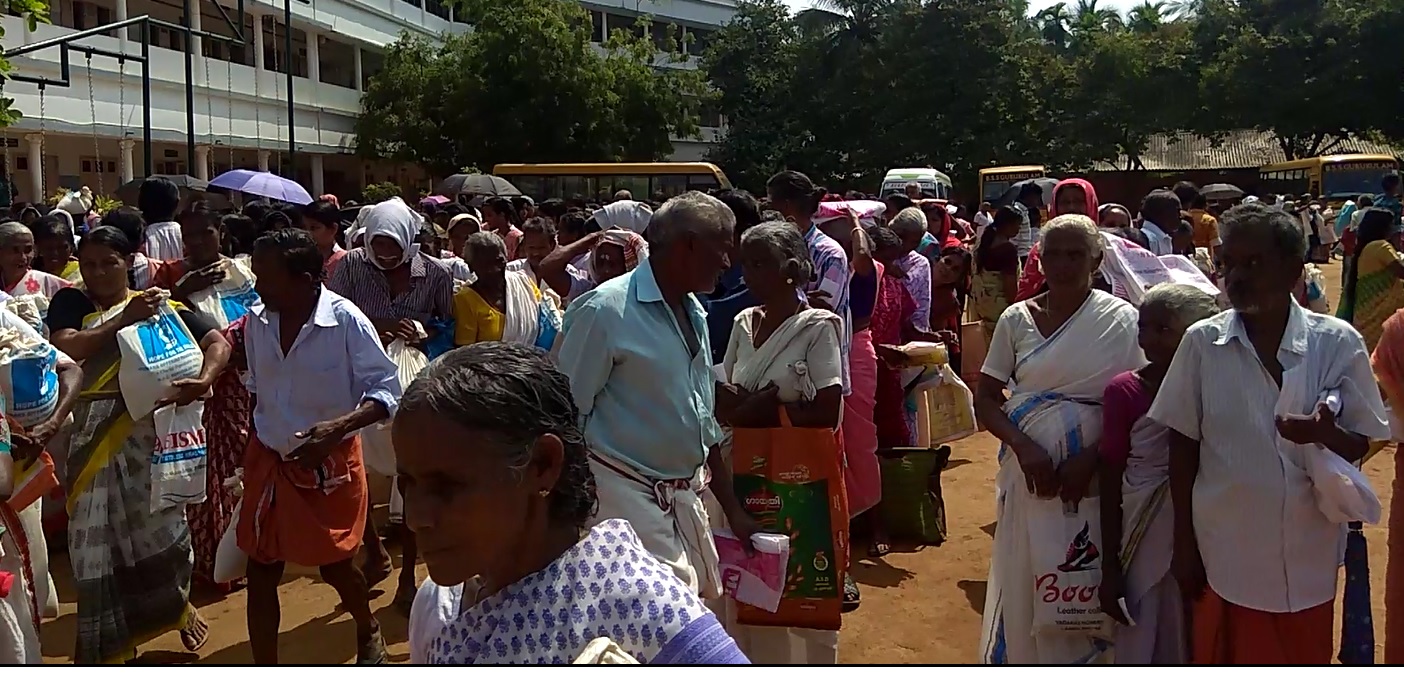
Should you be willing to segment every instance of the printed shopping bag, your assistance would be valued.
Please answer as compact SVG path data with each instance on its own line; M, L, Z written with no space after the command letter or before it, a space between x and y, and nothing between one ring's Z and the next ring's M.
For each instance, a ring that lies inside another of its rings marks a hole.
M1101 610L1099 591L1103 561L1107 551L1101 546L1100 501L1094 498L1084 498L1074 511L1069 512L1061 501L1038 501L1028 514L1031 559L1033 564L1035 601L1033 633L1064 633L1090 635L1101 633L1110 618Z
M155 410L155 403L171 391L170 384L179 379L199 377L203 364L203 354L197 342L171 303L162 304L154 317L119 330L117 336L121 356L119 382L124 401L132 420L140 420Z
M775 613L738 603L737 621L744 624L836 630L840 629L843 579L848 563L848 529L849 515L836 434L833 430L792 427L782 407L781 427L765 429L734 428L732 452L735 490L745 509L759 522L762 530L789 536L790 554L783 598Z
M0 390L11 404L9 415L22 426L31 427L46 421L53 416L58 403L57 350L36 338L26 339L18 330L0 331Z
M202 420L204 405L198 401L186 406L169 405L155 411L154 418L156 441L151 467L152 479L150 506L153 514L170 508L203 502L206 497L207 444L206 433Z
M261 302L257 293L254 289L255 276L244 262L234 259L228 259L221 262L225 272L225 278L220 282L190 295L190 303L197 309L214 319L219 327L225 327L247 314L249 309Z

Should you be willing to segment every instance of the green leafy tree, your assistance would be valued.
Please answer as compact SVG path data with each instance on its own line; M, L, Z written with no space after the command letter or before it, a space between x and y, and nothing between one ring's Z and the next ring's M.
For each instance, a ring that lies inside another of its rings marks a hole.
M418 38L403 36L388 50L384 69L372 79L362 98L363 113L357 124L358 154L418 162L438 173L450 173L467 164L488 168L500 162L652 161L672 153L671 137L686 138L698 133L699 103L710 96L701 74L678 68L672 54L660 54L648 38L615 31L603 51L591 43L589 13L570 0L462 0L457 6L475 30L459 36L445 35L437 46Z
M1349 136L1368 136L1398 125L1396 108L1370 104L1385 92L1398 90L1398 76L1404 63L1398 48L1398 32L1388 39L1377 33L1376 25L1399 25L1404 6L1389 0L1326 0L1322 2L1285 2L1277 0L1203 0L1193 32L1199 61L1204 64L1200 86L1202 99L1214 103L1200 110L1193 125L1208 136L1235 129L1250 128L1273 134L1287 158L1309 157L1330 152Z
M48 0L7 0L6 13L21 17L27 24L29 30L33 32L39 23L48 23L50 19L50 4ZM4 96L0 90L0 128L9 127L22 118L22 112L15 108L13 97ZM8 60L0 56L0 76L8 76L14 68ZM5 37L5 30L0 26L0 40Z

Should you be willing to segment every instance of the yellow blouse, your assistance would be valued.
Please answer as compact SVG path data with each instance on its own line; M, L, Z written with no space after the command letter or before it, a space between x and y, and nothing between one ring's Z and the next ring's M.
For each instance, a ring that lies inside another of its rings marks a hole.
M469 286L465 286L454 295L455 329L455 345L462 346L488 341L498 341L502 340L505 314L496 309Z

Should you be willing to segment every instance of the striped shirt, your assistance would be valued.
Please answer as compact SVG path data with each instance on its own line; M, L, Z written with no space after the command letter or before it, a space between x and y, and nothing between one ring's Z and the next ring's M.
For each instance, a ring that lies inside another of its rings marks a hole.
M811 225L804 235L816 271L810 282L802 288L805 293L822 290L831 293L827 302L842 321L839 337L841 356L843 393L850 394L850 379L848 361L851 344L851 318L849 306L849 291L851 276L847 254L838 242Z
M445 266L429 263L427 255L418 252L410 262L411 283L408 291L394 298L384 273L372 263L369 249L359 248L346 253L326 287L356 305L371 320L390 320L411 319L426 325L433 319L453 318L453 278Z

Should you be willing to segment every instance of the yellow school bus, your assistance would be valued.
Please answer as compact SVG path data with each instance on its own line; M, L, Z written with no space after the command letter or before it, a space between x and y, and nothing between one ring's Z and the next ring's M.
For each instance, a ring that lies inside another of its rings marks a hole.
M1005 166L984 168L979 170L979 188L982 201L988 201L992 202L1000 197L1010 186L1019 181L1036 178L1042 178L1046 176L1046 168L1041 165L1024 165L1020 166Z
M1394 156L1380 154L1340 154L1301 159L1265 165L1259 169L1259 192L1285 195L1289 200L1308 192L1314 196L1325 195L1329 203L1339 204L1364 194L1374 195L1381 192L1381 180L1386 173L1399 170L1399 162Z
M555 198L605 201L621 190L628 190L636 200L666 199L691 190L707 192L716 189L728 189L733 186L720 168L713 164L701 162L659 163L582 163L560 164L499 164L494 167L494 174L509 181L525 194L539 200Z

